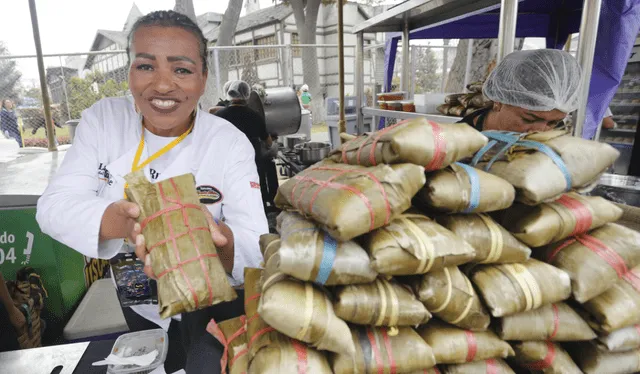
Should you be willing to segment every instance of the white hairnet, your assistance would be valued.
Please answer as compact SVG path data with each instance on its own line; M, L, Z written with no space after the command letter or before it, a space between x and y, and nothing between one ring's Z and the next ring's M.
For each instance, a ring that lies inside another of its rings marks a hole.
M303 92L307 92L309 89L308 85L304 84L301 88L302 93Z
M493 101L534 111L550 111L556 109L568 113L576 109L579 93L581 70L576 59L565 51L548 49L517 51L507 55L501 63L494 69L485 83L483 90L486 97Z
M226 91L227 97L230 100L236 99L245 100L249 98L251 91L249 84L241 80L237 80L230 82L229 86Z

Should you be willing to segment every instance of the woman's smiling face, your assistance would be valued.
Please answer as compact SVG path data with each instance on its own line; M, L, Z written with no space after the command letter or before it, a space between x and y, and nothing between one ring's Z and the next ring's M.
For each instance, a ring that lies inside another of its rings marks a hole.
M179 27L145 26L139 28L133 36L130 51L131 65L129 75L129 85L137 106L143 115L145 126L152 132L162 136L177 136L186 130L190 123L191 115L204 91L207 77L200 54L200 45L195 35Z

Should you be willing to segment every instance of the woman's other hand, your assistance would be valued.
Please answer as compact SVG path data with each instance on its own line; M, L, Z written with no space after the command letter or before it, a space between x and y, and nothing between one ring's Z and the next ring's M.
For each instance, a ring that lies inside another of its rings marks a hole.
M217 249L218 255L227 273L231 274L234 264L234 238L233 233L229 227L224 222L216 220L206 206L202 206L202 210L205 214L211 235L214 243Z
M103 214L101 223L99 236L101 241L113 239L118 239L127 238L131 240L135 240L136 232L135 227L137 224L137 219L140 214L140 209L137 204L124 200L120 200L109 205Z

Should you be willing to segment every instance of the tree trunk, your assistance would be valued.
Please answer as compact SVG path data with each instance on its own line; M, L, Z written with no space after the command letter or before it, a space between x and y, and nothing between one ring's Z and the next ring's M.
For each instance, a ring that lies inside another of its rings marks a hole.
M174 11L178 12L187 16L190 18L197 24L197 19L193 3L193 0L176 0L175 6L174 7Z
M311 106L313 122L315 124L326 122L326 113L322 87L320 81L319 68L317 54L317 49L313 47L306 47L301 49L302 53L302 61L304 84L308 85L312 97ZM299 33L301 44L313 45L316 44L316 38L317 22L321 0L308 0L305 7L305 2L301 1L292 1L289 3L293 10L297 28Z
M445 92L450 93L456 93L463 92L466 69L467 54L469 42L473 42L472 60L469 75L469 83L486 80L490 72L495 67L498 44L498 39L479 39L473 40L465 39L458 42L456 57L453 62L447 81ZM521 50L525 41L522 37L515 40L515 50Z
M229 79L229 68L233 55L236 51L218 50L217 53L211 53L209 57L209 72L205 94L201 101L206 110L215 105L220 98L225 99L226 93L222 92L223 86ZM235 33L243 4L243 0L229 0L227 8L223 16L222 22L219 28L218 39L215 46L232 46ZM216 76L216 54L218 58L218 76ZM217 82L221 82L219 88Z

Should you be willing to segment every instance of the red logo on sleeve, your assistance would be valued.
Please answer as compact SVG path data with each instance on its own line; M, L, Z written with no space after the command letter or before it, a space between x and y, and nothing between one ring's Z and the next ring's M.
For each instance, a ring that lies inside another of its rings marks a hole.
M250 184L251 188L258 189L260 189L260 184L256 182L250 182Z

